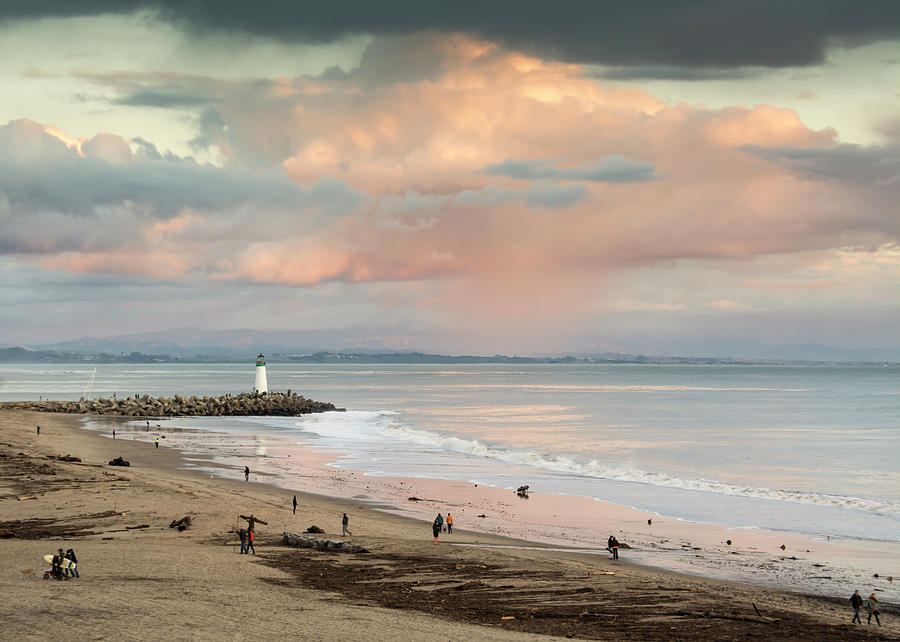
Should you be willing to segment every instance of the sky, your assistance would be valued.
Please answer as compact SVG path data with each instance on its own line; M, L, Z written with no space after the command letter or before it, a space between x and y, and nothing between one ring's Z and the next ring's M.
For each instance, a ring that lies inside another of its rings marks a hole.
M900 348L900 2L700 1L438 3L167 0L49 1L0 5L0 297L0 344L39 345L86 336L109 336L183 328L311 331L340 330L344 347L534 355L634 350L638 345L687 346L813 343L848 348Z

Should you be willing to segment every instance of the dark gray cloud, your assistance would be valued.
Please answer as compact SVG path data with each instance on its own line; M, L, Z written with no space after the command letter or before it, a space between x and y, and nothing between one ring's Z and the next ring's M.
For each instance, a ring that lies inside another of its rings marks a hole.
M547 179L562 181L582 181L628 183L652 181L660 178L655 172L654 166L649 162L632 160L616 154L611 154L590 163L572 167L559 167L556 161L551 159L509 159L501 163L488 165L481 172L485 174L526 180Z
M438 2L342 0L325 3L308 0L261 0L250 3L239 0L84 0L45 0L41 2L8 2L0 5L0 19L82 16L148 10L157 12L162 19L191 30L238 32L298 42L328 42L352 34L405 34L429 30L474 33L526 51L570 61L614 65L664 65L674 67L731 67L752 66L777 67L822 63L826 47L831 44L852 45L900 37L900 3L893 0L872 0L862 3L839 0L802 1L798 0L630 0L576 0L526 3L516 0Z
M665 65L633 65L607 68L588 74L595 78L629 81L642 80L699 81L734 80L756 76L762 73L762 69L756 69L733 67L702 66L698 67L677 67Z
M888 189L900 192L900 146L895 145L877 146L865 146L845 144L827 148L800 148L788 146L773 147L745 146L743 149L792 171L819 180L836 180L863 186Z
M142 106L164 108L174 108L195 107L209 104L217 101L219 99L206 95L186 93L157 91L144 89L127 94L114 100L113 104L128 106Z

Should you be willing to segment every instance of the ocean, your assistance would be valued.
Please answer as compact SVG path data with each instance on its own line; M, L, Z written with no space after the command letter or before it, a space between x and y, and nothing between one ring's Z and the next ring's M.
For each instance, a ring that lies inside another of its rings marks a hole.
M179 418L178 427L253 436L256 452L244 452L230 442L205 441L203 448L225 459L260 455L253 468L268 467L290 487L291 468L284 458L266 462L257 444L313 449L326 455L331 465L381 476L460 480L511 489L525 483L539 493L588 497L681 520L735 527L789 531L818 536L900 542L900 367L856 366L554 365L453 365L268 364L269 386L342 406L348 411L293 418ZM253 364L99 365L93 387L94 396L226 394L250 390L255 370ZM76 364L0 365L0 400L49 398L76 399L85 392L94 365Z

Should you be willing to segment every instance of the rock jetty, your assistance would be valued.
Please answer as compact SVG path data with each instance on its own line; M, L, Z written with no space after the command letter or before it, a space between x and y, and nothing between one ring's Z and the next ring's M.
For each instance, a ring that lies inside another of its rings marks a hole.
M64 413L143 417L229 416L295 416L303 414L340 410L330 403L311 400L290 391L286 393L273 392L265 394L246 393L211 397L181 396L168 397L130 396L124 399L107 398L73 401L24 401L0 403L0 409Z

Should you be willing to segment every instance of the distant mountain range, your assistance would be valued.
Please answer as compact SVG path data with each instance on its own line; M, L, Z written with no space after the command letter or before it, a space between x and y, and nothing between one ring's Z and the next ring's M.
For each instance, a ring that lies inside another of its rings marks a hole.
M900 362L900 350L885 348L850 349L812 344L775 345L753 342L695 342L647 338L614 342L616 347L623 346L624 350L582 350L563 355L541 355L528 357L494 356L452 356L392 348L379 340L378 333L369 333L370 339L354 343L343 330L298 331L266 331L239 329L214 331L191 328L182 328L163 331L107 337L85 337L61 343L20 346L0 344L0 362L55 361L132 362L243 361L261 352L273 360L306 362L431 363L573 362L689 363L782 362Z

